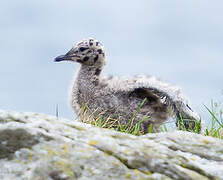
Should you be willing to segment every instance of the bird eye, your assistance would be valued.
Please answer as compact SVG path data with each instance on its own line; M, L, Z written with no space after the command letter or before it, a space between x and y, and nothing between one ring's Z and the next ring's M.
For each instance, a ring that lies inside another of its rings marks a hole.
M102 54L102 49L98 49L97 52L100 54Z
M82 52L88 49L87 47L81 47L80 46L79 51Z

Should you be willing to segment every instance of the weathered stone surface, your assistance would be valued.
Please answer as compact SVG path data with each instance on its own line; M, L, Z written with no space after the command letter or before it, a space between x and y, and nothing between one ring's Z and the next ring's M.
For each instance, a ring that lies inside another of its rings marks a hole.
M84 180L91 179L95 180L118 179L197 179L223 179L223 141L215 138L184 132L177 131L169 133L164 133L150 134L138 137L106 129L102 129L78 122L35 113L23 113L8 111L0 111L0 180L19 179L24 179L31 180L35 179L42 180L68 180L72 179Z

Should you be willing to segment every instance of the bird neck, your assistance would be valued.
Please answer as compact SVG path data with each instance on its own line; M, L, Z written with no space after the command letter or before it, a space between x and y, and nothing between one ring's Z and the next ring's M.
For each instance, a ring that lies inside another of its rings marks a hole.
M100 77L102 69L103 68L95 67L91 66L81 65L81 67L79 71L77 81L77 85L80 90L85 90L90 89L92 92L92 88L94 88L94 87L99 85Z

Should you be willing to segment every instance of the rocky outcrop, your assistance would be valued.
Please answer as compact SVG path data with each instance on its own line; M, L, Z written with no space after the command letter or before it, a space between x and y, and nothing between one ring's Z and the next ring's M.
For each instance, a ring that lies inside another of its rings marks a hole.
M68 180L72 179L84 180L91 179L95 180L118 179L197 179L223 179L223 142L222 140L182 131L177 131L169 133L164 133L150 134L138 137L106 129L102 129L78 122L41 114L33 113L23 113L7 111L0 111L0 180L18 179L31 180L36 179L45 180Z

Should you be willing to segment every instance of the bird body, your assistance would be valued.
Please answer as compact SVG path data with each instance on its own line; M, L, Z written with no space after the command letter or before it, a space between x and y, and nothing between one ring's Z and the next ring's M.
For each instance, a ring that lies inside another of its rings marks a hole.
M103 117L104 119L109 118L117 120L119 124L125 125L129 123L131 118L133 125L141 121L140 130L144 133L148 132L149 125L152 125L154 131L159 131L160 125L164 122L171 116L180 117L184 120L186 129L190 127L194 128L194 123L199 121L198 115L190 108L186 99L181 92L179 88L170 85L159 80L152 76L136 76L132 78L124 80L120 78L111 76L109 77L103 77L102 72L105 62L105 54L104 49L101 43L93 38L89 38L78 43L66 54L56 58L55 61L64 61L64 60L77 62L81 64L80 69L74 81L71 93L71 104L76 113L79 115L79 119L84 122L90 123L99 115ZM84 113L81 110L83 106L87 106L88 111Z

